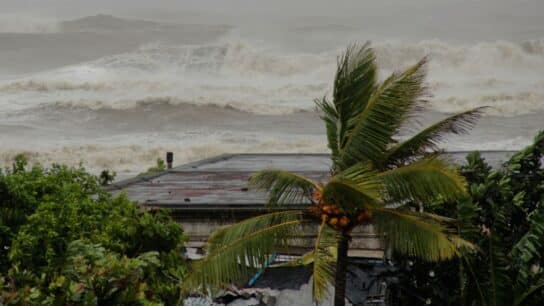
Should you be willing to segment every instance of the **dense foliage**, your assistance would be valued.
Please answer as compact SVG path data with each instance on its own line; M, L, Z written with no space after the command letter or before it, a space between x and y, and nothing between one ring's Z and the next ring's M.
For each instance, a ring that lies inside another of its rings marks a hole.
M99 179L89 174L82 168L72 168L56 165L47 170L40 166L35 166L28 170L24 158L18 157L12 168L0 173L0 304L4 305L140 305L174 305L180 303L180 283L185 271L184 259L182 255L184 238L181 227L172 221L166 213L161 211L143 211L124 196L113 197L101 189Z
M429 211L444 214L458 219L458 231L462 236L478 245L478 251L470 252L461 260L437 264L422 263L414 259L403 259L399 261L402 268L399 274L400 280L397 286L398 292L402 305L420 305L424 301L429 301L434 305L483 305L488 306L511 305L541 305L544 298L544 276L542 255L544 250L544 173L541 162L544 155L544 131L535 138L535 143L516 153L499 169L493 170L478 153L472 153L467 158L467 164L462 167L462 172L470 184L470 196L458 203L436 203L425 208Z

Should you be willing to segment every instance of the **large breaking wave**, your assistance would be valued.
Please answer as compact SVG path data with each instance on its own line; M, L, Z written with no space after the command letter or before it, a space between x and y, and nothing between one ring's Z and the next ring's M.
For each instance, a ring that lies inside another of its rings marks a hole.
M330 93L337 56L342 49L316 53L287 51L242 41L226 41L200 45L184 46L156 43L143 46L136 51L104 57L97 60L0 83L0 96L3 110L19 110L40 105L69 105L99 108L130 109L143 102L164 101L182 106L186 103L234 108L247 112L271 114L282 114L313 109L312 99ZM413 43L393 41L373 43L383 75L412 64L425 55L430 57L429 82L434 96L429 106L432 110L440 112L453 112L484 105L491 106L490 115L509 116L544 111L544 40L534 40L520 43L502 41L471 44L454 44L441 41L424 41Z
M0 136L3 147L0 151L0 164L8 164L14 155L23 151L33 160L46 164L53 162L76 164L83 158L93 171L112 167L123 176L130 176L150 166L155 158L167 151L176 151L176 164L227 152L327 152L323 127L313 110L313 99L330 93L338 54L342 53L342 48L316 52L284 49L259 42L235 39L231 37L205 44L183 45L168 43L155 43L144 45L134 51L110 55L78 64L0 81ZM428 82L433 96L429 104L430 122L446 113L484 105L492 107L469 137L447 139L443 146L447 150L496 149L517 149L529 143L531 138L540 127L540 114L544 109L544 39L516 43L505 41L457 44L436 40L415 42L385 41L372 42L378 56L381 77L414 63L424 56L430 57Z

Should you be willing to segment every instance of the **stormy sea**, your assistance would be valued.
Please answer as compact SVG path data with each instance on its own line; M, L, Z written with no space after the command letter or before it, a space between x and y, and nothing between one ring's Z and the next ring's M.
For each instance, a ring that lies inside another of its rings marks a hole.
M180 16L122 16L103 14L73 18L20 18L16 16L0 16L0 165L6 167L17 153L24 153L33 161L47 165L53 162L76 165L81 162L92 171L114 169L121 178L136 174L150 166L167 151L174 151L176 164L230 152L327 152L324 129L312 100L331 94L337 58L348 44L370 41L377 54L381 77L415 63L424 56L429 57L428 85L432 94L420 123L425 124L452 113L479 106L490 106L472 134L447 138L442 145L447 150L514 150L526 145L543 125L544 103L544 28L535 26L537 16L528 10L515 25L502 21L491 12L488 18L466 16L466 22L453 21L456 12L443 12L443 16L420 13L421 17L406 21L411 27L390 28L388 20L395 17L403 23L402 7L390 13L363 11L360 16L308 17L291 15L263 21L256 18L204 16L190 13Z

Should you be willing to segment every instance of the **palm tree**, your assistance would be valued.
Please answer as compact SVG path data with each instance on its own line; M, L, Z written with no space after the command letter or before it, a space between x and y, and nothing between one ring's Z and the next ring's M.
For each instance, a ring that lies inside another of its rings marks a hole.
M251 177L249 185L269 192L270 213L254 217L216 231L209 238L206 257L193 265L193 271L185 282L188 287L210 288L246 279L257 269L266 265L272 253L291 246L302 225L316 224L317 234L312 250L301 258L298 263L313 264L313 296L316 302L326 297L330 286L335 285L334 303L338 306L345 304L347 256L351 232L357 226L371 224L376 233L382 234L389 247L397 252L431 261L447 260L459 254L460 249L472 245L457 236L452 225L453 220L433 214L408 209L408 203L424 205L434 198L456 199L464 194L466 182L448 162L439 156L437 144L446 133L464 133L474 124L482 110L475 109L441 120L400 143L395 136L406 123L417 114L426 101L427 89L424 85L426 58L400 73L394 73L382 82L378 82L376 59L373 50L366 44L361 46L351 46L339 59L331 102L325 98L315 100L326 126L327 138L332 160L331 176L327 182L317 182L294 173L276 169L262 170Z

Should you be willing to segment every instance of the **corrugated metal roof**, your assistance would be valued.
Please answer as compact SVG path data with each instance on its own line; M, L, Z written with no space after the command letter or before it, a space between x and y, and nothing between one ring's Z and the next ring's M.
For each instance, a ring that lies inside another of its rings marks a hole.
M319 181L325 181L329 175L331 162L328 154L228 154L183 165L161 173L149 176L138 177L112 184L109 188L113 193L126 192L129 198L147 206L187 210L215 210L219 209L252 210L264 209L267 196L263 193L247 189L247 183L250 176L257 171L268 168L278 168L295 172ZM491 165L496 166L513 152L503 151L488 151L482 153ZM452 152L445 154L455 162L462 163L468 152Z
M189 239L187 243L188 249L201 249L210 233L218 227L230 224L266 211L266 193L247 189L248 178L255 172L267 168L278 168L295 172L318 181L326 181L329 176L331 162L328 154L234 154L220 156L180 166L164 172L153 175L138 177L112 184L109 188L113 193L125 192L130 199L152 208L156 207L171 209L173 218L182 224ZM384 252L380 237L373 233L371 226L361 226L354 229L348 256L362 258L383 258ZM308 250L306 244L314 239L315 231L301 228L299 244L292 246L289 254L301 255ZM483 154L492 166L496 166L513 152L484 152ZM453 161L462 162L468 152L446 153ZM290 208L303 208L303 204L291 205Z

